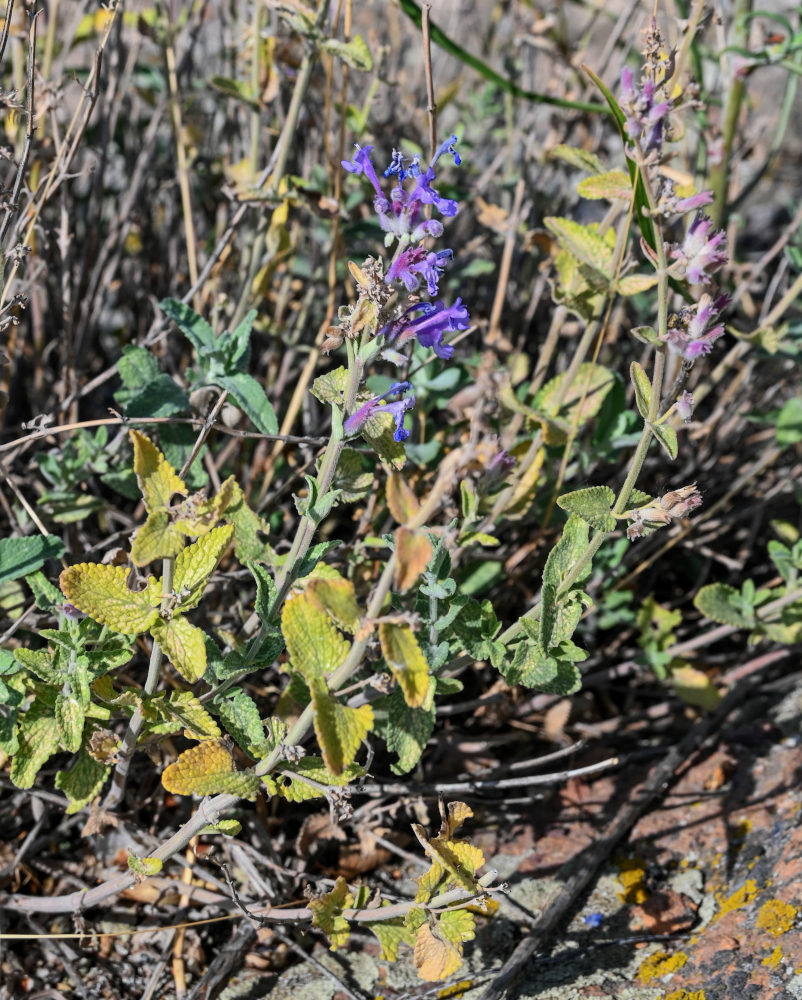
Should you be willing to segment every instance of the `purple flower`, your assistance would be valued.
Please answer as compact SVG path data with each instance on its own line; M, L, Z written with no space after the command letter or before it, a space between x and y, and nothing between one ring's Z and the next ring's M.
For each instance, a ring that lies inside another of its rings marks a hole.
M447 262L453 258L453 251L449 249L436 252L427 250L423 245L409 247L398 255L388 269L385 280L388 285L397 280L403 282L408 291L416 291L420 286L420 278L423 277L427 284L427 290L430 295L437 295L439 279Z
M621 74L621 108L624 114L627 134L637 141L646 131L646 136L643 146L645 152L661 148L664 136L665 121L671 109L671 101L656 101L658 89L652 79L646 79L641 90L635 83L632 71L627 67L623 67Z
M502 449L497 452L486 466L479 480L479 487L480 493L486 494L494 492L514 469L516 465L516 461L506 450Z
M693 414L694 402L694 398L690 392L684 391L677 401L677 410L682 420L686 423L690 422Z
M397 186L392 190L389 199L383 192L370 157L372 146L358 147L353 161L342 161L343 168L354 174L364 174L372 183L376 193L374 203L382 227L388 235L387 240L388 246L392 241L392 237L411 243L418 243L426 236L437 237L442 234L442 224L436 220L422 218L422 205L433 205L444 217L452 217L458 213L457 201L441 196L432 185L435 175L435 165L440 157L447 153L453 154L455 165L461 162L455 148L458 137L452 135L438 149L425 171L421 171L419 155L414 156L408 163L398 150L393 151L391 161L384 173L384 177L397 177ZM408 189L404 187L404 182L411 178L415 183Z
M453 346L441 343L445 332L468 329L469 323L469 313L458 297L449 308L441 301L433 303L417 303L408 308L398 319L392 321L380 330L378 334L383 334L387 344L393 344L399 347L415 337L422 346L433 349L437 356L446 360L453 355ZM409 318L416 312L420 312L420 316Z
M727 262L726 235L722 229L711 235L712 221L701 213L697 214L689 228L681 247L674 247L671 256L680 261L684 267L687 279L692 283L708 284L711 275Z
M724 324L716 321L723 310L730 302L729 296L725 293L720 295L714 301L708 293L702 295L697 305L681 309L677 317L677 325L668 329L665 340L671 350L679 354L688 361L710 353L714 342L724 333Z
M409 436L409 432L403 426L405 413L415 405L415 396L411 395L405 399L401 399L395 402L382 405L387 396L398 393L403 394L412 388L411 383L406 381L393 384L385 393L369 400L347 418L344 424L344 430L347 435L358 433L365 425L370 418L378 413L391 413L396 423L396 429L393 436L397 443L406 440Z
M69 620L76 621L84 617L84 613L81 611L71 603L65 602L62 606L62 611Z
M713 202L713 191L703 191L686 198L678 200L674 206L674 210L680 214L701 208Z

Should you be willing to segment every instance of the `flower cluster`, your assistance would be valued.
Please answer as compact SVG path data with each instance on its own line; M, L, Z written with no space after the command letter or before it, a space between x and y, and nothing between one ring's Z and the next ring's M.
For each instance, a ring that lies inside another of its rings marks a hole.
M695 483L670 492L654 501L649 506L630 510L625 515L632 521L627 529L627 536L631 541L671 523L675 518L682 518L687 516L702 504L702 498Z
M710 295L704 293L696 305L683 307L677 314L671 316L665 339L669 349L690 361L710 353L713 344L724 332L724 322L717 322L720 314L730 301L729 296L725 293L720 294L714 301Z
M443 235L443 224L437 219L425 217L434 208L442 217L454 217L458 211L458 203L439 194L433 185L436 176L435 165L442 156L449 153L457 166L461 161L456 151L457 136L452 135L437 150L424 171L417 155L408 160L396 150L383 176L397 181L389 195L385 194L371 158L372 146L359 147L352 161L341 161L347 172L366 177L374 187L374 204L388 247L397 241L394 256L384 275L384 284L396 290L401 285L412 297L392 315L386 315L383 301L378 303L383 322L375 333L386 360L403 361L397 350L413 339L446 361L453 355L453 346L443 342L445 334L469 328L469 313L459 297L450 306L440 300L422 302L417 295L424 289L433 298L437 295L440 279L453 254L451 249L431 250L423 241ZM396 382L385 394L369 399L345 420L344 429L347 434L357 433L376 412L390 412L396 421L395 441L404 441L410 434L403 427L404 415L416 402L409 382ZM388 396L410 394L391 403L384 402Z
M666 120L672 106L671 101L657 98L663 97L662 88L655 84L653 79L647 78L640 87L635 84L633 73L628 67L623 67L621 74L621 107L625 117L627 134L634 140L640 142L644 153L661 150L665 133Z

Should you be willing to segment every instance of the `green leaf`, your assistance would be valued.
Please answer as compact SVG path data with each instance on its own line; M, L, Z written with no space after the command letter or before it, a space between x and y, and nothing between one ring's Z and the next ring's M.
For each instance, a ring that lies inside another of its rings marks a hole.
M273 435L278 434L278 422L272 405L265 394L264 389L252 376L245 372L236 372L232 374L217 374L213 381L222 388L226 389L246 415L262 434Z
M306 587L306 592L310 599L325 611L339 628L353 635L359 629L362 618L362 612L356 600L353 581L339 577L320 577L312 579Z
M550 553L545 565L543 573L543 583L559 588L563 580L573 568L583 555L588 545L588 524L576 515L572 514L566 523L560 540ZM588 577L590 570L589 566L587 570L577 582L577 584Z
M80 749L85 717L85 709L80 700L72 695L66 695L59 693L56 698L55 707L55 718L58 729L59 740L64 749L71 753L75 753Z
M784 403L777 418L776 429L776 439L778 447L785 448L797 443L802 439L802 397L792 397Z
M124 634L135 634L148 630L158 618L158 607L161 601L161 586L150 576L145 587L139 592L132 591L127 587L128 569L123 566L84 563L74 565L63 571L60 577L60 586L68 601L96 621Z
M609 201L618 200L629 201L632 196L632 186L628 173L618 168L608 172L585 178L576 185L577 193L584 198L593 200L604 199Z
M168 298L159 303L160 307L165 314L174 321L196 349L199 355L209 354L215 351L219 345L214 331L210 325L190 307L177 300Z
M597 530L608 532L613 531L616 526L616 519L611 513L611 509L615 501L615 494L608 486L596 486L561 495L557 500L557 504L564 510L577 515Z
M154 510L136 532L131 547L131 558L136 566L142 567L155 560L176 557L184 547L184 536L170 520L170 516L166 510Z
M589 151L569 146L565 144L558 144L548 154L549 159L560 159L581 170L589 171L595 174L601 174L605 171L602 162L597 155Z
M660 424L650 424L650 428L660 444L672 460L676 459L678 452L678 444L676 432L670 425L664 423Z
M160 373L151 380L143 389L130 399L125 408L127 416L131 418L141 418L146 417L163 418L187 411L190 407L190 402L187 394L168 374Z
M314 727L326 766L333 774L338 775L353 762L356 754L368 733L372 730L374 721L373 710L369 704L354 708L341 704L329 690L325 680L321 677L310 679L310 686L315 711L314 720Z
M177 722L184 731L183 735L188 739L198 740L217 739L221 734L219 727L208 711L204 708L197 696L190 691L172 691L166 700L162 694L152 699L151 704L162 718Z
M360 926L369 929L377 938L381 947L380 959L393 962L398 961L399 947L402 943L414 947L415 933L406 927L402 918L396 918L392 920L369 922L360 922Z
M37 700L20 718L17 731L18 749L11 763L10 776L11 780L18 788L25 789L32 787L37 773L48 759L59 750L59 737L58 726L52 709Z
M163 865L162 861L158 858L152 857L139 858L133 855L129 855L127 861L129 869L138 876L146 877L153 876L162 871Z
M501 626L490 601L486 599L480 605L474 598L468 598L453 623L453 632L468 653L476 660L490 660L493 666L498 667L505 654L505 646L501 643L494 640Z
M509 684L519 684L546 692L563 696L575 693L581 686L581 675L571 659L553 655L547 655L538 642L527 639L518 646L511 662L506 666L500 667ZM572 650L572 656L577 655Z
M32 591L37 608L43 611L51 611L63 604L63 595L47 578L40 570L34 573L26 575L25 580Z
M741 628L752 628L755 624L754 609L744 602L742 594L733 587L719 583L715 583L702 587L694 599L694 605L705 617L724 625L729 625Z
M611 270L614 248L614 230L608 230L613 239L611 243L609 237L598 235L598 224L594 223L583 225L569 218L546 217L543 222L549 230L556 235L561 247L565 250L581 264L585 264L607 281L613 279Z
M117 364L118 373L123 383L123 387L115 392L114 397L116 402L123 406L127 406L138 394L162 375L158 360L150 351L140 347L130 345L123 348L123 353Z
M25 647L20 647L14 650L14 659L35 677L48 684L61 684L68 678L68 669L56 667L53 662L53 654L46 649L32 650Z
M226 792L251 800L255 799L261 780L251 771L236 771L232 755L220 741L204 741L183 752L175 762L167 766L162 774L162 784L166 790L181 795L210 795Z
M400 470L405 465L406 455L403 444L395 440L394 435L396 425L393 416L389 413L383 412L381 406L368 420L362 429L361 434L363 438L383 462L393 469Z
M228 697L216 703L215 708L227 730L241 748L247 753L251 753L251 747L260 745L265 739L264 729L262 724L259 710L253 699L242 688L229 693Z
M98 761L91 757L87 751L83 750L73 766L68 770L58 771L55 778L55 787L63 791L69 800L69 804L66 810L67 815L76 814L98 795L112 769L110 765Z
M312 925L320 928L330 941L331 950L346 946L350 933L350 929L348 921L342 917L342 910L349 908L353 905L354 900L348 889L345 879L339 876L333 890L309 901L308 905L313 914Z
M269 534L269 523L250 508L239 485L234 483L231 500L222 514L234 527L234 542L237 559L244 564L272 561L272 548L260 536Z
M254 94L250 86L242 81L218 75L212 75L208 81L209 85L226 96L239 100L256 111L261 110L261 104Z
M633 362L630 367L630 373L635 392L636 403L640 414L644 419L648 419L652 393L651 384L645 371L639 363Z
M393 773L399 775L405 774L412 770L418 762L434 729L435 719L434 697L435 685L432 679L427 696L422 706L418 708L411 708L406 702L402 691L399 687L379 703L387 709L387 720L385 726L385 739L388 750L398 755L398 762L390 766Z
M10 580L15 580L33 573L40 569L47 559L61 557L66 549L60 537L51 535L37 536L5 538L0 539L0 583Z
M203 677L207 664L204 634L201 629L189 623L183 615L176 615L168 621L160 621L151 627L152 636L161 646L173 666L189 683L193 683Z
M369 493L374 481L374 471L363 471L363 458L361 453L353 449L343 448L332 483L332 488L338 492L341 500L346 503L361 500Z
M535 400L535 410L540 412L546 419L543 424L544 439L547 444L554 445L564 444L568 437L563 429L554 426L549 420L557 419L565 425L580 427L597 414L606 396L615 384L615 375L605 367L588 362L581 364L571 384L565 393L562 402L558 402L565 379L565 372L551 380L540 390Z
M222 557L234 531L233 525L228 524L217 526L181 551L176 557L173 582L173 592L179 596L178 611L185 611L195 607L199 602L207 582Z
M348 375L346 368L339 367L318 377L313 383L310 391L320 402L342 406Z
M285 604L282 613L282 629L290 657L292 669L298 671L308 683L331 673L341 665L350 648L349 644L335 628L329 616L307 593L294 594Z
M350 42L346 43L334 38L326 38L320 44L320 48L337 56L351 68L367 73L373 69L374 61L369 49L362 36L357 34Z
M253 325L257 315L257 310L251 309L234 331L225 335L228 351L228 360L231 370L243 369L247 363L250 355L250 344Z

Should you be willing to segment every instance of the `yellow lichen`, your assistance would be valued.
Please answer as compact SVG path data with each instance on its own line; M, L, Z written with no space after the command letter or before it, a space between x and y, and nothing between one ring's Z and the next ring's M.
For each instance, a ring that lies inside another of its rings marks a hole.
M762 961L762 965L774 970L779 966L783 956L779 945L774 948L773 952Z
M671 955L662 951L657 951L647 958L641 964L638 970L637 976L644 984L672 973L683 967L688 961L687 955L681 952Z
M618 897L622 902L630 904L641 904L649 898L649 893L645 883L645 872L642 861L636 858L628 859L618 858L620 872L618 877L624 891L618 893Z
M756 881L751 879L746 881L744 885L734 892L724 898L722 893L717 893L716 896L719 903L719 911L714 919L718 920L728 913L738 910L752 902L759 892Z
M664 1000L706 1000L704 990L700 990L692 992L684 989L680 989L668 994L667 994Z
M474 985L472 980L463 980L441 990L437 994L438 1000L452 1000L461 997Z
M766 901L762 906L757 919L757 927L776 937L791 929L794 925L797 913L797 909L791 905L780 900L775 899Z

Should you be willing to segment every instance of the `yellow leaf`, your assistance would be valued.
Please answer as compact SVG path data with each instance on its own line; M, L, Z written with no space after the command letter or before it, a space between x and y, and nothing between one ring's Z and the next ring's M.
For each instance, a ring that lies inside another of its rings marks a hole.
M420 977L425 980L431 982L445 979L454 974L459 968L462 962L462 956L460 948L442 936L436 924L433 929L428 923L424 923L418 931L414 949L414 961Z
M173 583L173 591L180 596L178 608L183 611L193 608L198 604L207 580L218 564L231 538L234 528L231 524L217 526L181 551L176 559Z
M518 470L516 470L515 476L517 480L513 488L510 498L504 511L505 516L509 519L519 519L527 514L536 496L538 481L545 457L544 449L540 448L521 477L517 478ZM530 446L529 442L524 442L512 449L512 455L517 458L525 456L528 452Z
M393 472L388 476L386 488L386 497L389 509L393 517L399 524L404 525L408 523L420 509L419 503L413 491L404 478L397 473Z
M428 564L433 551L431 541L423 531L409 529L405 527L399 527L396 532L396 550L395 587L397 591L403 592L411 587Z
M67 568L60 576L60 588L69 602L96 621L124 634L136 634L147 630L158 618L158 609L161 599L161 586L155 579L150 576L144 590L136 592L129 589L127 583L128 570L123 566L81 563Z
M362 615L360 608L356 601L353 582L342 577L332 578L314 578L309 582L306 591L312 602L324 610L331 617L338 627L352 634L358 630Z
M314 727L326 766L334 775L339 775L352 763L359 748L366 735L373 727L374 718L372 706L366 705L354 708L341 704L329 691L325 681L321 678L314 678L310 684L315 712L314 719Z
M627 201L631 200L632 194L632 183L627 172L618 168L606 173L589 177L579 181L576 187L577 192L585 199L605 199L611 201L616 199Z
M282 630L290 657L291 667L302 675L307 682L331 673L342 663L350 648L349 644L333 625L327 613L307 593L295 594L285 603L282 613Z
M156 510L149 514L143 525L137 530L133 540L131 551L131 558L135 565L143 566L154 560L175 557L182 549L185 543L182 535L170 521L168 512L164 510Z
M156 446L141 432L132 429L130 433L134 449L134 468L147 510L150 514L157 510L165 510L169 505L172 495L176 493L186 495L187 491L184 483Z
M686 664L682 666L671 668L671 680L677 695L688 704L709 711L716 709L721 701L721 695L716 687L703 671Z
M206 670L207 662L203 630L189 623L183 615L177 615L168 621L159 622L150 629L154 638L162 647L173 666L188 682L193 683L201 678Z
M212 499L206 499L204 492L194 494L178 505L175 511L174 527L185 535L197 537L207 534L217 523L225 510L231 503L234 497L236 482L232 476L223 482L218 493Z
M348 922L341 915L343 910L352 907L354 899L350 892L344 878L339 876L332 891L310 901L308 905L313 915L312 921L313 925L322 929L329 939L332 952L347 943L350 934Z
M221 741L206 741L190 748L180 755L178 760L167 766L162 774L162 784L167 791L182 795L203 795L230 792L249 799L254 799L260 783L259 778L250 771L237 772L231 754Z
M274 776L273 781L275 786L271 794L279 794L290 802L300 802L315 798L324 797L326 793L326 786L343 787L356 778L364 775L364 768L354 763L345 768L340 776L333 774L319 757L307 757L282 769L281 773Z
M412 708L420 708L424 702L429 688L429 669L428 664L412 631L408 626L384 622L379 624L379 636L382 652L388 665L402 690L406 704Z

